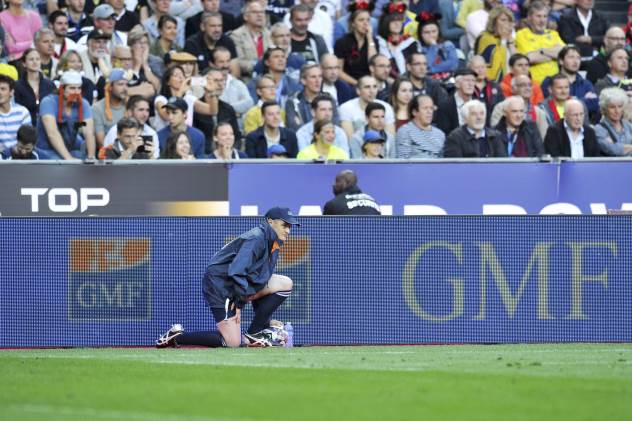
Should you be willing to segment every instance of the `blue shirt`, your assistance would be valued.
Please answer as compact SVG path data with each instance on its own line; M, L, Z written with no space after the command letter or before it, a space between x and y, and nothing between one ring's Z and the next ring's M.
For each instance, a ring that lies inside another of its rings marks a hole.
M187 133L191 141L191 152L196 158L201 159L205 157L205 137L203 133L199 129L192 127L187 127ZM167 140L171 133L171 126L167 126L157 132L157 134L160 146L160 151L165 150L167 142Z
M47 115L53 116L57 120L59 101L59 94L52 94L47 96L41 101L37 129L38 136L37 147L44 150L54 150L45 131L42 121L42 116ZM78 103L72 105L70 116L62 112L62 126L57 122L58 128L69 151L80 149L84 139L78 133L74 139L69 138L68 133L78 121L78 112L79 108ZM82 97L83 117L84 121L92 118L92 110L90 104Z

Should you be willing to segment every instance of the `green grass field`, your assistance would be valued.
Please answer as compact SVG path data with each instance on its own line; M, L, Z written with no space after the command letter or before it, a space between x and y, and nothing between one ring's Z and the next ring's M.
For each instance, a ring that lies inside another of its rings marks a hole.
M166 349L96 349L0 351L0 371L2 378L0 389L0 420L58 419L63 420L391 420L632 420L632 344L570 344L565 345L423 346L373 347L322 347L283 349Z

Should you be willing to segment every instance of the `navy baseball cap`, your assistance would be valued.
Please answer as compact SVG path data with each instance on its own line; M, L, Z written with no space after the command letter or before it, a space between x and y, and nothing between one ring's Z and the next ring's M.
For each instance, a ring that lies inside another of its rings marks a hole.
M172 97L163 107L163 108L172 109L178 109L185 113L186 113L188 109L188 105L184 99L176 97Z
M367 130L369 131L366 131L363 137L364 144L372 142L378 142L385 143L385 140L386 141L382 135L376 131L372 130Z
M265 217L275 220L278 219L282 220L287 223L293 225L300 226L301 224L297 222L297 220L289 208L283 207L273 207L266 212Z

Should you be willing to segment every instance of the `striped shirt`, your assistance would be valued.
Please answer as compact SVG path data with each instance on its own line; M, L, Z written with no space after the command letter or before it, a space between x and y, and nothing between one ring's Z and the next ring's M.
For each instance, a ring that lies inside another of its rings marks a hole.
M443 151L445 139L445 134L439 129L433 126L428 130L422 129L416 125L412 120L403 126L397 131L396 140L396 144L397 158L402 158L406 159L413 158L422 158L427 159L443 157Z
M7 114L0 112L0 151L11 148L17 144L17 132L21 125L26 124L32 124L29 111L24 106L17 104L12 104L9 112Z

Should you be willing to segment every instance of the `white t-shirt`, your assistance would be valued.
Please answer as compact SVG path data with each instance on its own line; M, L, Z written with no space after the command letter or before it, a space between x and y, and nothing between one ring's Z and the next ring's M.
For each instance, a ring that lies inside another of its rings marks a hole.
M348 121L352 122L354 132L362 128L366 125L366 120L365 111L360 106L360 98L355 98L346 102L339 107L339 111L340 121ZM385 108L385 124L395 124L394 112L391 105L381 100L377 99L373 101L382 104Z

